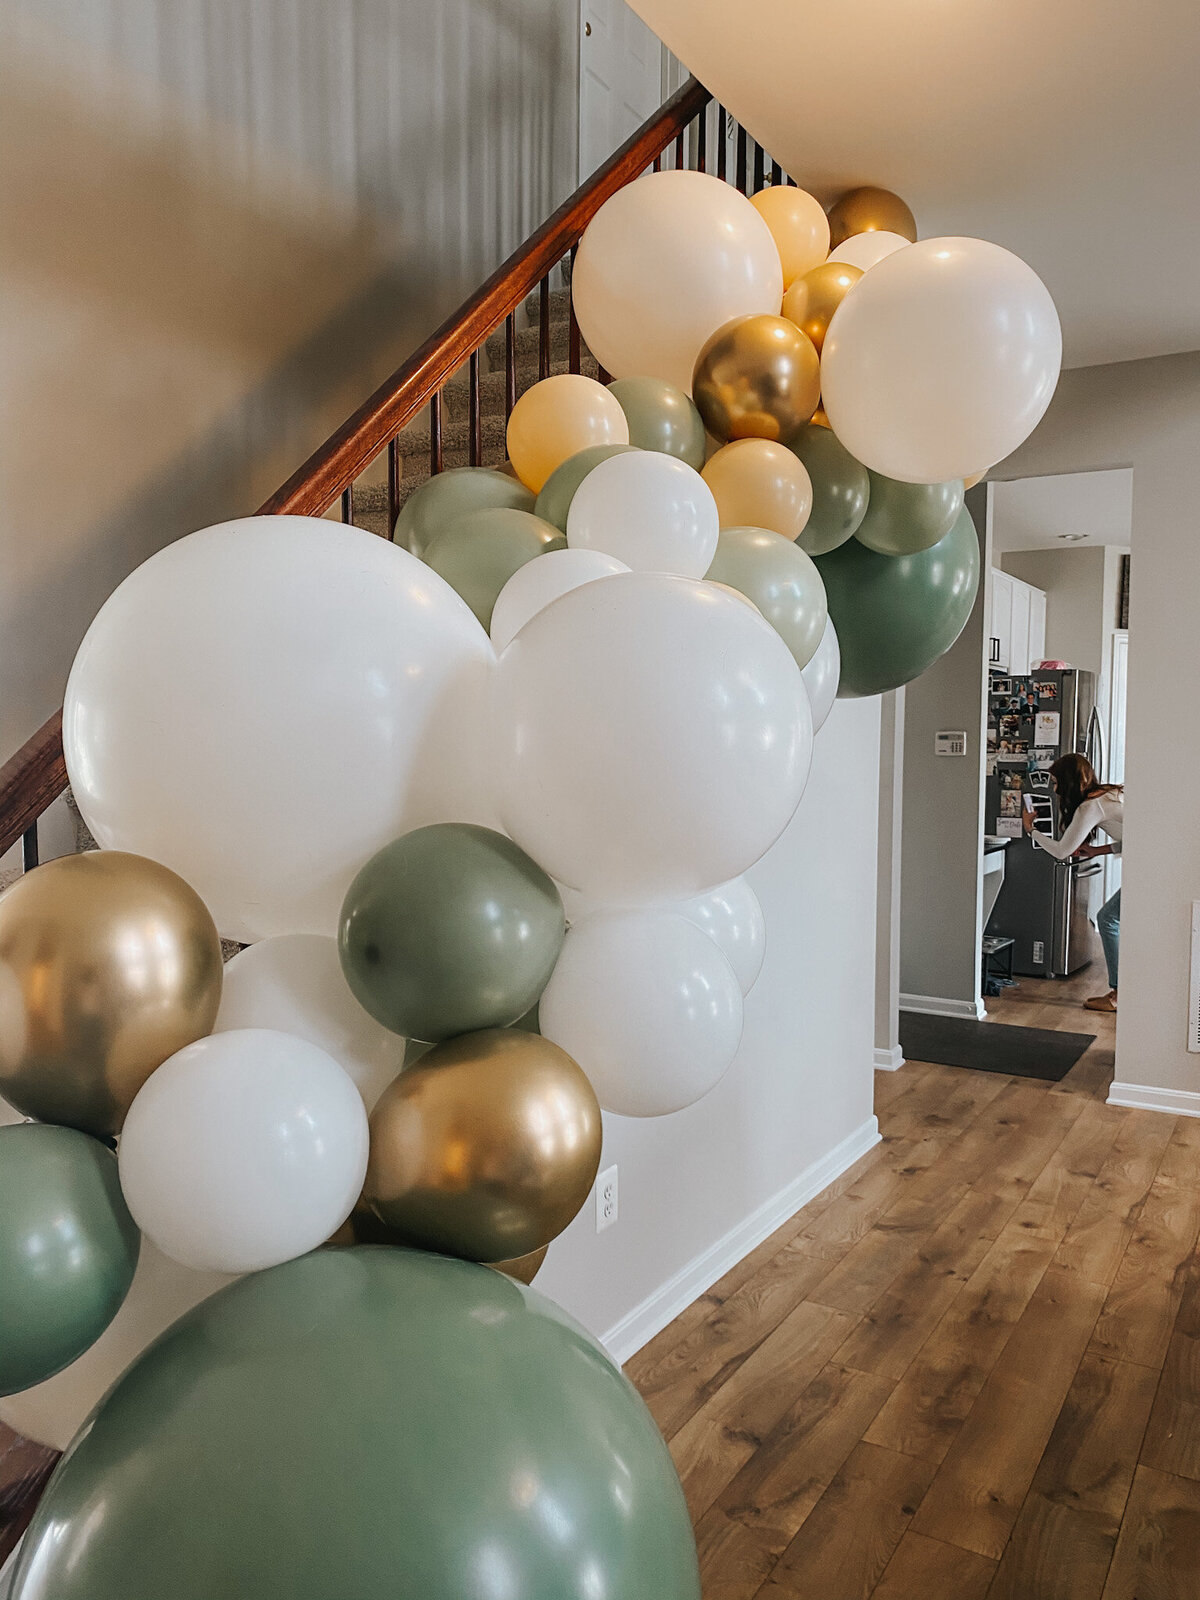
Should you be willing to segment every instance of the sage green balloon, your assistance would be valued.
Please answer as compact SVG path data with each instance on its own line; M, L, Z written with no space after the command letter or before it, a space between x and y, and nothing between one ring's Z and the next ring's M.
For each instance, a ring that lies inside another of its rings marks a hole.
M687 1507L666 1446L640 1397L599 1345L551 1300L487 1267L394 1246L367 1245L321 1250L239 1281L197 1306L152 1344L110 1392L58 1468L27 1533L16 1570L14 1600L510 1600L700 1600L698 1565Z
M559 465L547 480L537 498L534 508L536 514L565 533L568 513L575 494L581 482L595 466L615 455L629 452L635 446L622 444L590 446L569 457Z
M446 470L430 478L407 499L397 518L394 534L395 541L421 557L438 534L465 515L487 508L506 508L531 512L534 507L534 494L515 478L496 470L478 467L464 467Z
M915 554L930 548L946 536L964 509L964 487L961 479L929 484L914 484L896 480L870 472L870 500L866 514L855 535L862 544L883 555L896 556Z
M715 556L706 576L710 580L725 584L750 598L787 645L800 668L806 666L818 649L828 616L824 584L813 560L794 542L775 532L756 528L742 527L721 530Z
M341 961L348 983L364 1008L384 1026L411 1039L438 1043L459 1034L514 1024L537 1003L557 960L566 928L562 902L553 880L505 835L474 824L434 824L404 835L379 851L356 875L343 904L339 934Z
M25 1122L0 1128L0 1394L17 1393L59 1372L95 1343L115 1316L132 1282L140 1247L140 1234L123 1200L115 1153L91 1137L72 1128Z
M466 602L486 630L490 629L492 612L501 589L519 568L547 550L566 548L566 541L559 529L530 512L509 508L488 508L468 514L441 531L426 549L423 560L450 584Z
M878 694L900 686L919 676L955 643L971 612L979 586L979 551L977 534L969 511L964 507L950 532L933 547L913 555L896 557L878 554L854 539L816 560L826 587L830 617L836 630L841 652L840 697L849 698Z
M813 501L808 521L795 542L810 555L823 554L841 545L857 531L868 511L870 484L868 470L850 454L828 427L808 423L787 444L807 468L812 485Z
M699 471L705 463L706 447L705 427L698 408L686 393L661 380L652 377L637 376L618 379L608 385L610 391L618 400L628 422L630 445L674 456Z

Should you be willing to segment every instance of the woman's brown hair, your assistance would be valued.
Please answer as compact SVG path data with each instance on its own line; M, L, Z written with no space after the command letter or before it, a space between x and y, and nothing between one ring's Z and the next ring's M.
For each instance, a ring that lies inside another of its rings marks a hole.
M1100 783L1089 759L1077 752L1070 752L1058 758L1050 767L1050 776L1055 780L1061 824L1064 829L1069 825L1080 805L1085 800L1121 791L1122 785Z

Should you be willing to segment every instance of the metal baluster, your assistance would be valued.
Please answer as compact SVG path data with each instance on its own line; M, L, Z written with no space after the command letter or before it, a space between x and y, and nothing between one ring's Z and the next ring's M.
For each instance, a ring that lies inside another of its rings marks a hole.
M655 156L652 166L653 172L658 172L662 170L662 152Z
M394 541L395 529L399 511L400 463L398 441L394 436L388 443L387 450L387 537Z
M432 395L430 402L430 471L432 477L443 470L442 394L439 390Z
M753 193L759 192L765 185L765 154L760 144L756 140L755 145L754 166Z
M783 178L783 173L780 163L776 161L772 161L771 172L771 182L772 186L777 186L782 184Z
M550 296L549 273L541 279L539 286L539 380L547 378L550 374Z
M28 872L36 868L39 862L38 824L36 820L25 831L22 836L22 850L23 870Z
M735 185L744 195L747 191L747 136L745 128L739 125L737 133L736 152Z
M352 483L341 494L341 519L344 524L354 524L354 489Z
M707 129L709 113L709 108L706 104L704 109L699 115L697 123L696 150L696 170L702 173L707 172Z
M568 367L570 373L577 374L581 371L581 336L574 308L573 291L569 295L569 334ZM578 246L574 246L570 252L571 270L571 285L573 286L574 268Z
M506 318L505 329L505 412L506 424L516 402L516 338L515 313L510 312Z
M475 349L469 359L469 465L480 466L482 457L481 405L480 386L480 359L479 350Z
M678 170L683 168L685 164L684 133L682 129L675 140L675 169Z
M717 108L717 177L725 181L727 175L727 141L726 112L724 106L718 103Z
M598 380L601 384L608 385L612 380L612 375L602 366L598 366Z

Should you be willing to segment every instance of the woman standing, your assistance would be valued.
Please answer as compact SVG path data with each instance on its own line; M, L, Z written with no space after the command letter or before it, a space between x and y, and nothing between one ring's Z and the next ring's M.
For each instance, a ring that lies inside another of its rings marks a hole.
M1083 755L1072 752L1057 759L1050 769L1050 782L1057 796L1062 833L1058 841L1036 830L1032 812L1023 811L1023 825L1035 845L1061 862L1076 855L1087 857L1120 854L1123 828L1123 787L1100 783L1090 762ZM1110 992L1085 1000L1085 1009L1115 1014L1117 1007L1120 914L1120 889L1100 909L1096 920L1105 956ZM1110 843L1098 846L1086 842L1097 828L1109 836Z

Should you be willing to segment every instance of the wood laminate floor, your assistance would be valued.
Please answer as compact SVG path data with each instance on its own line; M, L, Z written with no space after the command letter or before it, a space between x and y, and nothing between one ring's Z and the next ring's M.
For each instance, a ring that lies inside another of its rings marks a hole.
M1079 1010L1080 998L1107 988L1096 965L1068 983L1026 982L989 1006L994 1021L1096 1033L1096 1041L1060 1084L916 1063L876 1078L882 1143L734 1269L626 1365L670 1443L696 1525L707 1600L1200 1600L1200 1121L1107 1106L1116 1019Z

